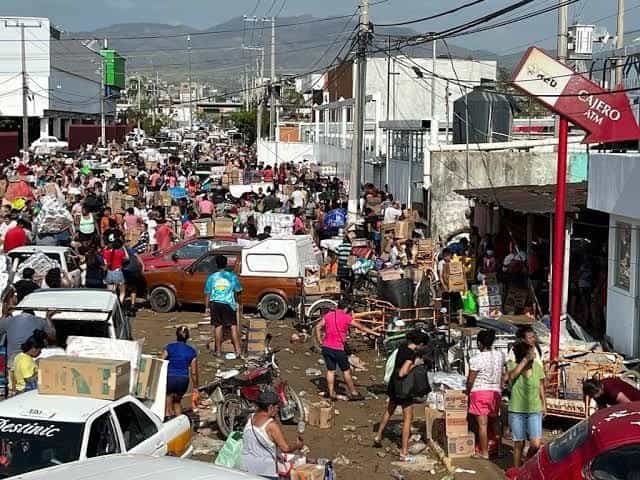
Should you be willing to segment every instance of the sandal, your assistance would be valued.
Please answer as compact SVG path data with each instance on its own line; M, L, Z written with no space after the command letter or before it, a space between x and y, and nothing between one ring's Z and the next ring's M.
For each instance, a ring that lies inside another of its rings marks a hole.
M359 393L355 395L352 395L354 394L349 395L349 401L351 402L360 401L364 401L365 399L366 398Z
M373 447L376 448L382 448L382 440L377 438L374 438L373 441Z

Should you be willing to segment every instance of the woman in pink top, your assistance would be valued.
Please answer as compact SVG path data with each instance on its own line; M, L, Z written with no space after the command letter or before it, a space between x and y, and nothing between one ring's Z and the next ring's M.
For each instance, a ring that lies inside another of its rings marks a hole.
M353 327L369 335L380 336L378 333L362 325L350 315L348 304L342 300L338 303L338 308L325 314L315 327L315 334L318 341L322 346L322 353L327 369L326 378L329 398L335 401L335 373L338 366L342 372L344 379L349 391L349 400L354 401L360 401L364 399L356 389L352 377L348 356L345 350L345 343L349 332L349 328ZM324 338L321 334L324 329Z
M141 226L142 222L141 218L135 214L134 208L128 208L126 213L124 217L124 222L125 230L132 230L136 229Z
M200 213L200 218L210 218L212 217L215 206L208 198L209 197L205 194L198 204L198 209Z

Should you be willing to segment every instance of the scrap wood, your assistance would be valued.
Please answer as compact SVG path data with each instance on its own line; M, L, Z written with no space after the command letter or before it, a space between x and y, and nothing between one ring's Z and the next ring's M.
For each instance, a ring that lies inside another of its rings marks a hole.
M354 319L363 319L372 316L381 316L385 313L381 310L371 310L373 311L359 312L355 313L352 315Z
M441 462L445 467L449 473L454 473L454 468L449 457L448 458L443 449L431 438L428 439L428 444L431 449L436 455Z

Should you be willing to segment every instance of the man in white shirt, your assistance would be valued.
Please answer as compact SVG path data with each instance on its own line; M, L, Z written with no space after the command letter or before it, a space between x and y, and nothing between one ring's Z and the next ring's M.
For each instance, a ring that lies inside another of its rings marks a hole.
M398 202L394 202L393 204L385 209L384 216L384 223L390 223L394 222L398 220L402 214L402 211Z
M301 190L299 186L296 186L295 189L291 195L292 207L295 209L301 209L304 207L305 199L305 193Z

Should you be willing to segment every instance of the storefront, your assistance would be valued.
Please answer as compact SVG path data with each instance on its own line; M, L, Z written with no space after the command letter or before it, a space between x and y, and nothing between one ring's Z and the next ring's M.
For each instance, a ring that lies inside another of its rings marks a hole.
M608 213L610 217L608 236L609 240L607 300L607 334L611 339L616 350L627 355L636 356L640 353L640 263L640 208L638 204L638 189L640 185L640 154L618 154L604 153L591 155L589 169L589 185L588 204L589 208Z

